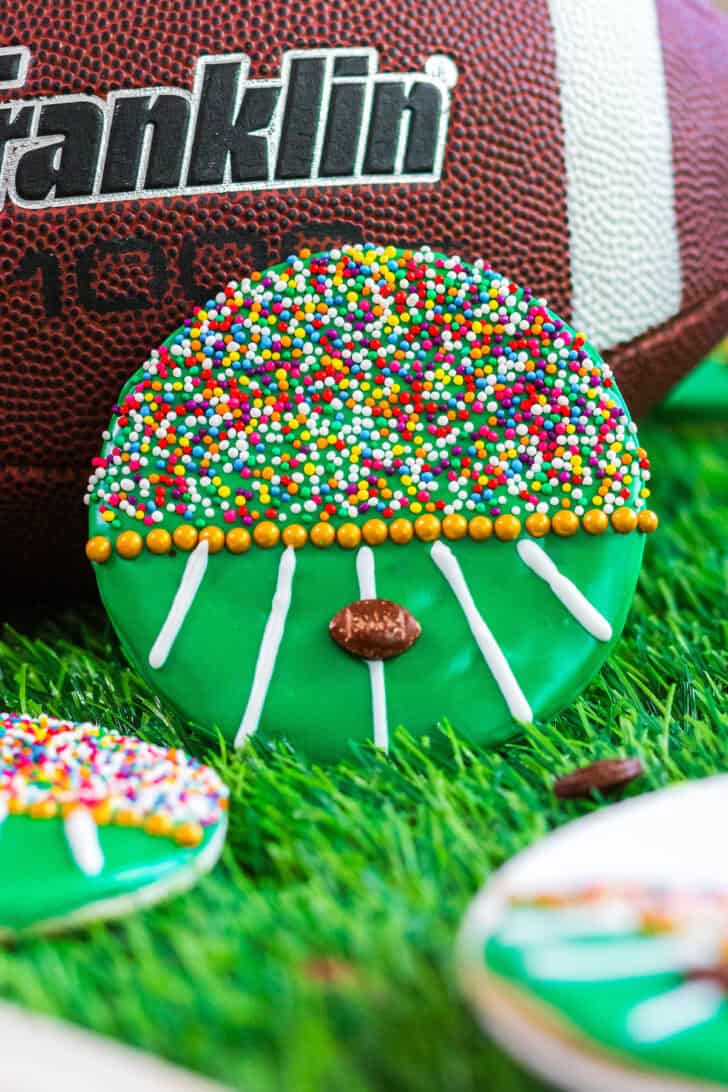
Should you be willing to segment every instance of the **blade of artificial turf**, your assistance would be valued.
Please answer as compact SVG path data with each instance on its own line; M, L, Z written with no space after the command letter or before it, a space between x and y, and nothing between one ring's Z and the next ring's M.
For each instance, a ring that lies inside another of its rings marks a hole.
M457 726L443 725L423 741L398 730L390 759L359 745L337 767L318 767L281 745L271 750L254 746L241 755L222 742L205 739L162 706L127 666L99 609L6 627L0 640L0 704L7 708L93 720L161 742L183 745L216 766L232 790L230 838L221 866L192 893L128 920L59 939L29 941L0 950L0 995L32 1008L65 1017L252 1092L413 1092L421 1090L524 1092L540 1088L484 1038L460 999L452 974L452 944L461 914L488 872L552 828L602 803L556 802L551 780L579 764L619 754L640 754L648 771L631 793L728 769L728 706L726 562L728 555L728 441L722 430L697 426L642 429L642 438L652 457L661 530L649 539L639 589L623 639L601 674L570 710L492 753L472 749L457 738Z

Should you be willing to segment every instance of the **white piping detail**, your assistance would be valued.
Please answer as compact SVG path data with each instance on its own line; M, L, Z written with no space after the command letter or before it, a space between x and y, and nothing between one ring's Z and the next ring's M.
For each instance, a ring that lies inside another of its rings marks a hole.
M182 578L163 626L150 651L148 661L152 668L159 669L164 665L198 591L207 567L208 557L208 541L203 539L194 549L187 560Z
M283 637L287 615L290 606L293 580L296 564L295 549L287 546L282 555L279 565L276 585L269 614L260 645L253 681L246 708L234 742L236 748L241 747L246 739L254 734L257 730L275 665L277 654Z
M64 828L70 850L79 869L88 876L96 876L102 871L104 864L104 858L99 839L96 823L90 811L83 807L76 807L64 818Z
M600 641L607 642L612 638L612 627L605 617L597 610L572 581L562 574L543 549L530 539L523 539L517 543L517 551L522 562L538 576L548 584L552 592L579 624L592 636Z
M462 609L475 640L505 700L511 714L518 721L531 722L533 718L531 709L516 679L504 654L477 608L458 562L452 550L441 542L434 542L431 552L431 557L449 584Z
M369 670L372 702L374 745L388 752L389 744L384 670L383 660L367 661ZM376 599L376 588L374 554L369 546L359 548L356 564L361 599Z

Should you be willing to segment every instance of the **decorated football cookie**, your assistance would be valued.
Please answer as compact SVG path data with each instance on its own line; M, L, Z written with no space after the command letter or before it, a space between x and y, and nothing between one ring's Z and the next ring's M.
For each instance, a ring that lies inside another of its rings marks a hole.
M283 736L323 759L339 756L349 741L371 738L384 748L397 724L423 734L445 717L470 739L491 744L510 735L518 722L550 716L574 698L597 670L623 625L640 567L645 535L658 521L647 507L649 463L610 371L590 344L531 294L488 268L431 252L354 246L315 255L304 251L279 266L230 284L157 349L123 389L89 483L90 537L86 547L107 609L131 660L152 685L191 719L240 743L253 735Z
M176 749L157 746L89 724L80 724L49 718L0 713L0 865L4 879L0 888L0 936L29 931L54 931L118 915L185 889L216 863L225 839L227 790L213 771Z
M728 776L721 776L654 793L610 807L564 827L514 859L496 874L470 909L460 939L461 979L481 1019L498 1040L525 1064L561 1088L584 1092L688 1092L728 1087L728 877L724 834L728 820Z

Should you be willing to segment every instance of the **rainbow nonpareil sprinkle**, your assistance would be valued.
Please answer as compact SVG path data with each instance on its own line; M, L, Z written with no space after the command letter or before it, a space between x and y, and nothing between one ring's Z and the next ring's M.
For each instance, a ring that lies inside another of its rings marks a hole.
M113 527L219 523L247 527L263 520L280 524L454 514L492 517L571 510L578 518L595 506L607 515L626 505L639 512L648 496L649 463L614 388L612 373L585 340L547 310L545 303L480 263L470 264L422 250L351 246L317 255L304 252L275 268L230 284L155 351L124 392L91 477L86 501L97 505L99 517Z
M129 826L143 826L151 833L171 836L190 845L196 843L195 831L219 822L227 808L228 791L213 770L177 749L158 746L87 723L74 723L41 715L37 717L0 712L0 796L7 811L43 819L66 814L75 807L88 808L97 822Z

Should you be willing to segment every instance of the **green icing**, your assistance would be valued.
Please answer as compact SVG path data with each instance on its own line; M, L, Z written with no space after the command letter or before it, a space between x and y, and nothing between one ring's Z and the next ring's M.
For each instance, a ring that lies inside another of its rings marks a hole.
M603 474L616 477L619 500L638 511L649 472L623 400L596 351L532 298L482 266L449 265L443 287L461 293L438 311L391 300L392 313L408 312L399 325L377 328L379 348L368 343L366 373L345 348L310 343L297 362L289 346L276 364L288 373L289 388L263 368L249 326L239 326L251 296L272 306L270 285L288 268L286 264L231 290L234 323L227 320L212 300L127 382L89 488L90 534L114 537L119 531L215 522L224 529L268 519L309 524L323 513L325 500L306 469L298 494L251 498L233 517L235 490L252 485L241 473L257 466L279 474L281 453L315 461L321 418L312 411L302 424L290 420L290 396L309 377L310 406L321 405L331 421L331 435L346 440L357 478L376 477L376 507L348 509L338 484L330 495L333 522L415 516L428 510L407 492L392 510L378 481L384 476L395 491L401 484L393 459L403 453L425 488L416 450L442 428L451 471L441 465L434 445L427 449L434 476L432 499L468 517L508 510L523 521L535 507L570 503L578 516L590 506ZM282 550L253 547L245 555L210 555L205 577L164 667L152 671L147 660L182 577L188 555L119 557L95 566L100 592L129 658L152 686L194 722L234 738L246 707ZM514 732L514 723L447 582L430 558L431 546L415 539L405 547L388 541L374 549L377 594L407 607L423 628L414 648L384 665L389 733L400 723L420 735L446 717L472 741L494 745ZM333 614L359 597L355 553L335 546L321 551L309 543L297 552L291 607L258 728L261 738L284 736L318 758L337 758L350 740L372 738L372 701L368 668L333 644L326 631ZM574 699L599 668L612 646L593 640L518 557L514 543L463 541L451 543L480 612L500 645L536 717L548 718ZM541 543L551 558L620 633L633 595L644 547L643 534L618 535L610 529L600 536L548 537ZM201 368L212 368L225 398L234 397L247 413L252 395L274 397L288 433L279 445L270 429L255 449L249 432L231 412L209 437L175 404L182 396L171 387L187 379L186 400L198 393ZM378 434L370 437L360 410L325 402L324 393L347 396L377 375L398 381L397 413L420 406L411 436L378 418ZM483 332L481 309L497 323L528 321L534 349L520 361L498 357L502 344L516 352L517 332L492 341ZM333 293L325 329L347 310L346 290L361 293L372 260L350 247L348 281ZM565 419L574 421L583 458L559 469L570 481L559 483L549 439L557 428L568 449ZM420 346L440 319L453 336L438 333L421 361L414 351L399 362L388 340L407 325ZM521 481L527 500L497 484L487 500L475 478L486 475L492 453L500 451L502 481ZM548 453L539 471L511 430L516 410ZM207 471L201 453L229 425L241 471L228 454ZM159 447L159 422L169 412L174 417L179 459ZM481 385L497 375L512 401L489 411ZM540 418L528 398L553 399L557 377L570 408L564 420L556 402ZM587 428L612 430L592 469ZM466 454L476 435L463 427L469 421L496 430L471 457ZM306 298L317 299L313 257L302 264ZM440 409L433 418L416 382L430 381ZM168 474L154 511L150 472ZM182 511L168 509L179 469ZM130 492L112 512L113 486ZM371 338L373 320L358 301L357 308ZM401 278L406 258L392 248L391 256ZM330 447L319 485L335 467ZM209 358L194 356L206 352L201 325L210 333ZM466 391L484 402L481 410L464 401ZM441 258L428 251L419 261L430 266ZM502 302L488 312L491 287ZM467 295L475 285L483 289L483 300ZM367 465L379 448L382 466ZM557 374L549 371L548 359L559 361ZM479 359L471 359L473 345L483 349ZM574 370L579 362L585 370L577 382ZM450 491L451 472L461 493ZM453 353L449 364L435 353ZM605 498L607 513L618 502ZM219 486L208 479L217 470Z
M156 557L145 553L130 561L115 556L95 569L101 594L130 660L151 685L193 721L233 738L243 715L274 590L281 551L254 549L239 557L222 552L210 557L205 577L163 669L151 670L147 658L182 576L188 555ZM408 652L384 665L390 731L401 723L417 734L427 733L441 718L448 718L462 734L478 743L496 744L515 732L514 723L475 642L452 591L430 557L431 545L415 541L404 547L387 542L374 548L377 594L403 604L422 625L422 636ZM372 739L372 703L367 665L343 652L328 636L328 622L340 608L359 598L355 551L306 547L297 552L291 606L258 731L262 738L283 736L318 758L340 757L350 739ZM554 597L547 585L521 563L513 543L461 541L451 544L477 604L505 654L536 716L547 718L573 699L599 668L612 646L591 638ZM560 539L550 535L546 544L549 556L611 622L615 641L624 624L639 570L644 543L643 535L609 533L593 538Z
M708 420L718 420L728 418L728 344L724 343L675 386L660 407L659 412L661 416L667 414L680 420L687 418L700 418Z
M519 945L504 943L499 934L500 929L523 912L513 908L502 918L496 931L485 943L484 960L488 969L546 1005L600 1048L609 1050L645 1066L728 1085L728 1004L723 1003L714 1017L654 1042L637 1040L630 1031L628 1017L633 1007L681 986L686 979L678 973L662 973L609 980L579 981L536 977L529 968L525 949ZM617 957L622 944L640 939L635 932L623 932L606 937L602 934L569 940L569 945L583 948L586 954L592 943L613 945ZM545 928L551 924L555 911L545 911ZM642 935L646 944L651 941Z
M60 818L41 819L12 815L7 817L0 829L0 859L4 881L0 887L0 931L19 932L49 921L67 917L97 902L129 896L135 901L151 884L172 885L181 873L194 867L219 831L219 826L207 827L202 843L192 849L179 846L169 837L154 837L138 829L108 825L97 828L104 857L104 867L98 875L90 876L83 873L74 862Z

